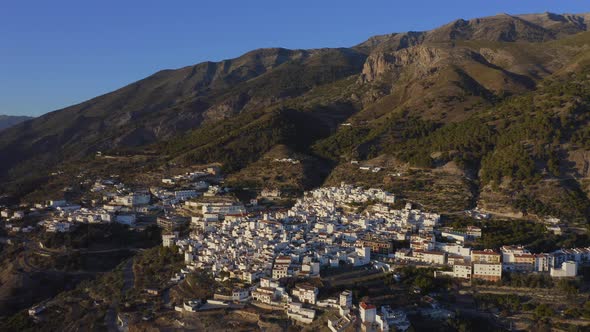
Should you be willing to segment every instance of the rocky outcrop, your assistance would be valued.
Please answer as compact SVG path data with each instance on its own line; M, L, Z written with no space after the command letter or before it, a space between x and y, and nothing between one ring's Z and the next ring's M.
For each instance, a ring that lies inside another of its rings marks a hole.
M479 54L489 63L501 67L506 67L514 65L514 58L509 52L502 50L494 50L490 48L479 48Z
M203 118L205 122L211 122L221 120L229 117L239 113L250 99L250 97L246 94L240 94L231 97L218 104L213 106L206 110L203 114Z
M567 156L567 160L571 169L570 171L574 177L579 178L590 178L590 151L580 149L577 150L569 151Z
M387 72L394 73L405 67L412 66L413 72L415 76L424 76L439 62L447 58L446 52L439 48L424 46L416 46L389 53L377 53L369 56L364 66L359 80L364 83L374 81L383 74Z
M540 42L555 39L555 32L515 16L504 14L500 15L469 20L460 19L435 30L429 31L425 39L426 41L435 42L439 42L459 40L479 40L492 41L513 42L517 41Z

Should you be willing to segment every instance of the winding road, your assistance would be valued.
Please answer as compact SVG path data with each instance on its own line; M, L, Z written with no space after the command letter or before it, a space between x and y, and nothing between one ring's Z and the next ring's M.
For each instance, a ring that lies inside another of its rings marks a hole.
M117 323L118 317L119 299L114 299L105 316L105 324L109 332L127 332L129 328L125 325L120 325ZM123 270L123 285L121 291L121 298L129 290L134 287L135 277L133 269L134 258L130 258L126 263Z

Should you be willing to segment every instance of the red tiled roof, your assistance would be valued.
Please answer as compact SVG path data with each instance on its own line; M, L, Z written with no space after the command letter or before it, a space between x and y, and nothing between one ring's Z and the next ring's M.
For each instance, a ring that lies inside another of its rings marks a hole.
M499 256L500 254L496 252L491 251L487 251L483 250L485 251L472 251L472 254L485 255L497 255Z
M440 255L444 255L445 254L444 252L432 251L425 251L424 254Z
M376 307L374 305L365 303L366 302L361 302L360 305L360 307L366 310L369 309L375 309Z

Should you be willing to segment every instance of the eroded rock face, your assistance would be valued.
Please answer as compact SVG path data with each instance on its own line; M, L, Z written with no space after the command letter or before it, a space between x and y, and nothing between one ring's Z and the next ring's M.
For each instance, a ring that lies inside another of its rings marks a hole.
M203 114L203 118L205 122L209 122L216 121L227 118L234 115L239 113L244 107L248 102L251 98L246 94L238 94L240 95L233 96L216 105L209 108Z
M576 150L568 152L567 161L571 164L573 173L574 176L582 178L590 178L590 151L584 150Z
M425 46L416 46L389 53L379 53L369 56L364 66L359 80L364 83L374 81L386 72L395 72L404 67L412 66L415 75L422 76L426 74L442 60L448 58L448 54L443 50L438 48Z
M488 63L502 67L512 66L514 63L514 57L508 52L501 50L493 50L489 48L480 48L479 53Z
M555 39L554 32L543 27L532 23L516 16L504 14L495 16L473 19L469 20L459 19L444 26L429 32L424 40L436 42L452 40L480 40L510 42L518 41L539 42Z

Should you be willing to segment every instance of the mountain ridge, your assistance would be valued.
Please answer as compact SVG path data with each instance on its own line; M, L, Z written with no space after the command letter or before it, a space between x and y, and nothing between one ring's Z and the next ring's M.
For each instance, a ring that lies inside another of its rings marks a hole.
M562 78L589 65L590 34L587 23L590 14L546 14L505 15L454 21L435 29L423 32L394 33L372 37L350 48L324 48L309 50L290 50L282 48L256 49L233 59L202 63L173 70L163 70L115 91L21 124L0 134L0 155L9 156L0 167L0 181L22 188L16 184L40 165L48 170L65 164L91 158L95 151L131 152L147 149L157 152L159 163L186 163L223 162L227 171L252 175L262 173L252 168L262 165L256 162L276 146L285 146L287 150L313 162L324 175L334 168L340 176L349 176L337 168L354 159L371 160L381 153L413 167L439 167L455 158L457 163L476 179L468 186L477 192L471 202L488 188L478 177L498 179L480 168L500 167L487 154L499 153L505 159L504 147L489 135L504 137L515 124L484 116L512 98L527 95L553 103L539 87L556 81L564 87L569 86ZM457 129L463 127L480 135L486 146L483 152L471 151L478 145L462 137L460 141L470 142L457 151L455 147L442 146L442 151L409 148L406 152L395 147L436 139L439 129L458 136ZM548 156L536 154L534 173L544 174ZM570 153L568 136L553 143L556 153ZM556 110L548 121L557 126L558 113L581 118L580 114ZM312 182L304 179L290 186L301 188L319 184L318 176ZM585 135L579 126L559 129L569 135ZM528 142L513 141L513 146L525 145L525 151L531 149ZM520 115L505 115L517 122L522 120ZM580 184L581 192L587 192L586 184Z
M6 129L15 125L22 122L33 119L34 117L27 116L23 116L7 115L0 114L0 131Z

